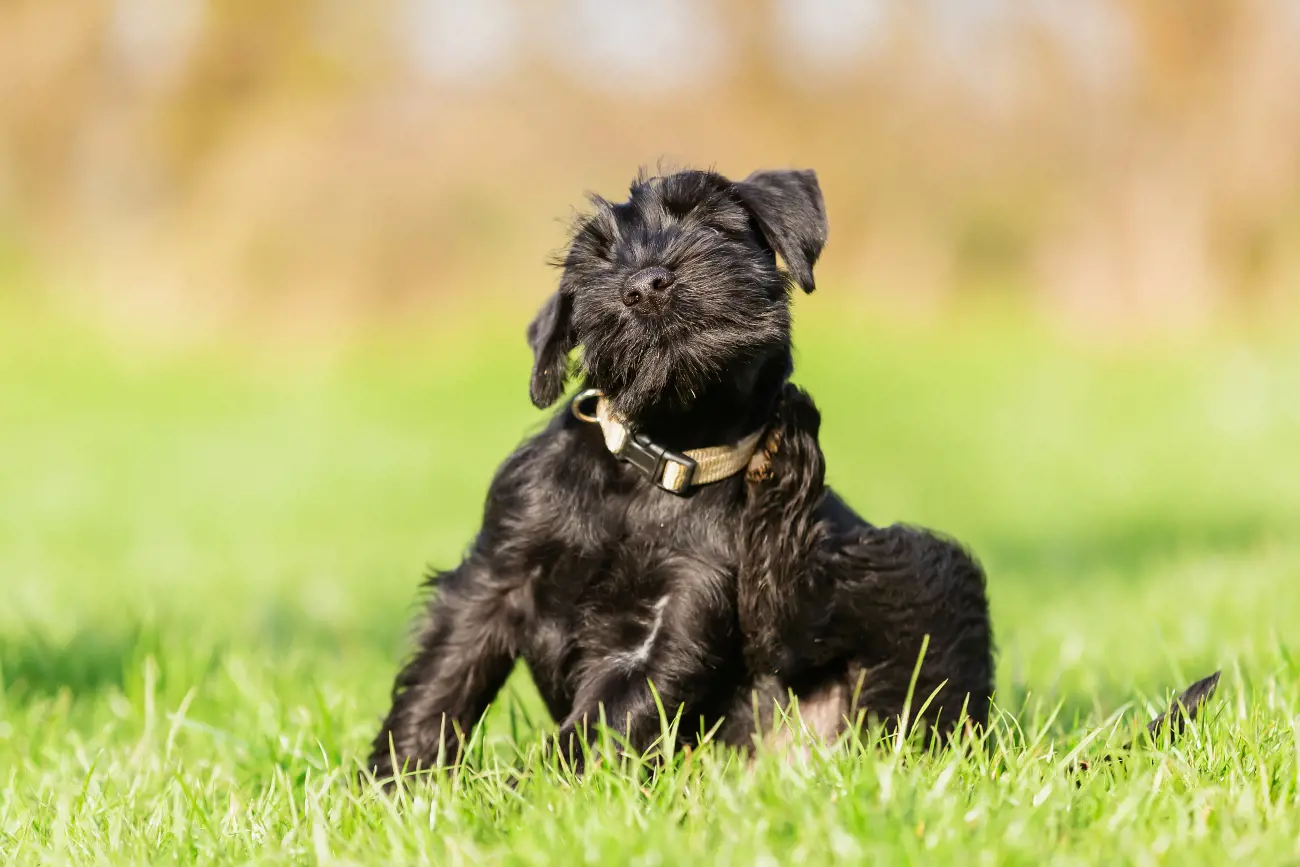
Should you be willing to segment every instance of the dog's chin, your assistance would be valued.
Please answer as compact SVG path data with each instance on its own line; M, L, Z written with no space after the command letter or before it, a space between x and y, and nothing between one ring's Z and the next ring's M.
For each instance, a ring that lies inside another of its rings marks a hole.
M600 365L585 366L587 386L601 389L615 415L630 421L656 416L685 414L704 401L719 397L717 389L747 394L752 391L769 355L756 352L737 358L717 358L706 361L696 357L678 362L652 358L645 358L641 365L604 370Z
M765 359L789 346L783 328L772 329L771 340L754 339L753 329L714 328L704 332L696 330L688 340L674 339L662 333L631 332L631 339L618 339L621 335L582 335L582 366L588 386L602 390L615 414L632 421L651 415L678 414L691 410L721 387L732 385L739 391L748 391L753 385L752 378Z
M670 370L651 368L642 368L636 373L610 382L603 390L614 414L625 419L634 420L656 412L679 412L690 408L694 402L694 398L703 388L693 388L687 384L680 386L672 384L675 378Z
M683 412L692 408L717 380L717 375L710 369L706 375L690 375L670 361L649 353L636 365L619 365L585 364L588 384L603 391L613 412L622 418L634 421L651 414Z

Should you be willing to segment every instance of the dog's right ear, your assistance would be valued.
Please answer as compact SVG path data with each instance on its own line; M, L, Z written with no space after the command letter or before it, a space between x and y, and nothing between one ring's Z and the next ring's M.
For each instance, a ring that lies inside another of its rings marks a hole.
M561 289L548 299L528 327L527 338L535 356L530 385L530 395L533 403L540 409L551 405L563 394L569 369L569 354L575 345L571 319L572 302L571 295Z

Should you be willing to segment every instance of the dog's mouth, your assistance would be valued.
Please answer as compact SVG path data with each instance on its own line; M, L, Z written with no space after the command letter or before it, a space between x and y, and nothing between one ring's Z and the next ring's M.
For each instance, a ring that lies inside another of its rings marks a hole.
M606 308L586 320L578 336L582 345L581 365L587 387L600 389L607 397L611 409L630 421L651 411L676 413L688 410L729 382L741 383L746 372L774 354L788 354L789 319L785 306L744 303L726 306L687 295L659 316L648 317L625 315L626 311Z

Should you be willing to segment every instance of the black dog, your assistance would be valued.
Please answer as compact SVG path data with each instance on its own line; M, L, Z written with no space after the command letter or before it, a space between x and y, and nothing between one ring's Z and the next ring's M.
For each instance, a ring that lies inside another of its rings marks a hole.
M369 765L378 777L456 760L462 735L476 723L520 657L525 661L576 762L572 741L602 717L635 747L644 748L661 732L653 688L670 715L684 711L683 737L698 720L730 744L751 744L757 722L794 692L805 720L827 738L863 711L885 720L901 718L918 661L911 720L945 733L961 719L986 723L993 674L991 638L982 571L962 548L919 529L870 526L824 486L817 413L808 397L791 385L789 286L813 291L813 269L828 234L822 196L812 171L762 172L736 183L709 171L638 178L625 204L593 198L595 213L578 221L559 284L527 332L535 357L530 396L540 408L553 404L565 390L570 351L579 346L586 391L506 460L491 483L481 530L461 565L430 580L437 588L416 654L395 679L392 708L374 743ZM767 446L750 458L762 433Z

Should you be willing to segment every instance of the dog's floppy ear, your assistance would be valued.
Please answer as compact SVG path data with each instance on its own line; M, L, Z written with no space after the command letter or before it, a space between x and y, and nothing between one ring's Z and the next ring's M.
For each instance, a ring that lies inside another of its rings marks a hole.
M814 170L780 170L756 172L734 186L737 194L756 219L768 242L785 263L792 280L806 292L815 290L813 268L826 242L828 227L823 197Z
M535 356L530 385L530 396L537 408L546 408L555 402L564 391L569 365L569 353L574 347L571 313L572 304L570 294L562 290L553 294L544 304L527 329L527 338Z

